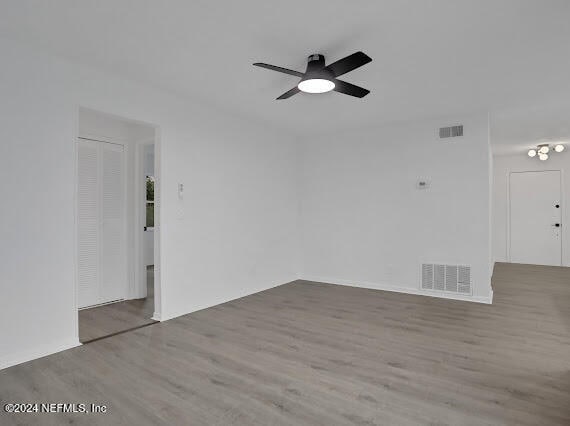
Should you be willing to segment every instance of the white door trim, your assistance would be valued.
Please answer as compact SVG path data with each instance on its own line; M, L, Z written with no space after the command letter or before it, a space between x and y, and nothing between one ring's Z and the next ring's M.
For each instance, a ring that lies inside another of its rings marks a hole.
M161 140L161 128L155 125L154 156L154 174L155 180L154 195L155 201L154 205L155 225L153 233L154 239L154 311L152 319L157 321L161 321L162 311L162 275L161 271L162 267L161 231L162 227L161 214L162 185L161 152L162 141Z
M155 140L150 140L137 143L135 149L135 182L134 187L135 195L134 200L135 204L134 239L134 284L132 288L130 298L134 299L146 297L147 293L146 280L146 265L144 259L144 228L146 221L146 189L143 182L144 172L144 164L145 160L144 156L145 148L150 145L154 145L156 152L156 145ZM156 206L155 208L155 216L156 214Z
M79 224L78 219L78 204L79 198L78 194L79 190L78 171L78 145L77 141L79 137L79 119L80 109L79 105L75 105L74 112L74 132L72 142L72 149L74 157L74 161L73 174L72 178L74 183L73 204L73 218L74 222L73 227L73 249L74 283L73 287L74 313L72 321L73 321L74 340L77 345L82 345L79 340L79 321L78 308L79 304L78 297L79 273L78 250L79 250L78 237L78 228Z

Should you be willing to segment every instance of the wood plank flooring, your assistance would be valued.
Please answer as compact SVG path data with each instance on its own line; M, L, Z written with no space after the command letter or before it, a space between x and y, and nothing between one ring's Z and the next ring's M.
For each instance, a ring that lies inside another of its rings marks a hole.
M497 264L494 276L494 305L488 305L299 281L162 323L112 337L34 361L0 371L0 401L5 402L77 402L107 404L107 414L0 414L1 425L23 424L210 425L570 425L570 269L521 265Z
M80 342L84 343L120 332L154 323L155 321L151 319L154 312L154 290L153 269L147 269L147 298L141 299L129 300L92 308L79 310L79 338Z

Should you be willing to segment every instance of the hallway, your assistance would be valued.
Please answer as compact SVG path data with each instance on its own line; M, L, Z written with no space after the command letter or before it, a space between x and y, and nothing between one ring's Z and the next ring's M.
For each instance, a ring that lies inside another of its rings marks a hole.
M81 343L88 343L98 339L157 322L151 319L154 312L154 272L151 266L147 271L147 297L143 299L136 299L113 303L97 307L85 309L79 311L79 339Z

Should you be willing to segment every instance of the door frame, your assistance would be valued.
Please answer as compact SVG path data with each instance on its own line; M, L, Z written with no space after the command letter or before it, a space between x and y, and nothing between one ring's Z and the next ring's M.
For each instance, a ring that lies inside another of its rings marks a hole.
M134 212L135 216L134 227L134 284L131 290L131 299L147 297L146 276L146 263L144 260L144 229L146 221L146 189L143 182L145 157L144 156L146 147L154 144L156 152L155 139L138 142L135 147L135 160L134 173L135 179L134 190L135 194L134 201L135 205ZM155 202L155 211L156 209L156 200ZM155 247L157 242L154 242Z
M155 180L154 191L154 226L154 280L154 311L152 319L158 321L162 321L161 317L162 309L162 276L161 272L162 260L162 237L161 239L162 223L161 219L162 211L162 192L163 188L162 183L161 153L162 147L162 136L161 129L158 125L154 125L154 176Z
M72 120L74 124L71 141L71 145L74 161L72 180L73 184L73 252L72 261L74 269L73 284L73 308L72 325L76 339L77 345L81 345L79 337L78 264L78 156L77 142L80 137L88 137L84 134L80 134L80 127L79 122L81 110L89 110L101 113L121 120L125 120L154 128L155 172L155 213L154 248L154 312L152 318L157 321L161 321L162 306L161 301L161 292L162 286L160 268L161 263L160 236L160 215L161 205L160 201L161 185L160 150L161 144L161 127L153 123L133 119L76 103L74 107ZM126 177L129 173L127 157L129 150L129 141L119 141L119 137L112 140L103 136L95 135L88 135L98 140L105 142L122 144L124 148L124 162ZM135 279L134 272L130 270L128 256L126 262L127 298L131 298L137 283ZM137 267L138 259L142 260L142 249L140 245L135 244L133 256L133 269ZM135 216L134 225L138 227L138 218L140 214L136 209L141 206L135 200ZM124 203L127 203L126 188L128 178L124 179L125 191ZM127 225L127 210L125 204L124 209L125 225ZM129 251L127 235L125 235L125 248ZM137 166L137 155L135 151L135 169ZM135 144L135 150L139 149L139 144ZM136 192L137 181L134 188ZM137 232L134 236L136 241Z
M143 246L144 228L146 221L146 188L143 182L144 160L144 147L154 144L154 176L155 180L154 191L154 228L153 232L154 246L154 310L152 320L161 321L161 262L160 247L161 223L160 219L161 203L161 184L160 153L160 128L154 124L154 139L137 143L135 147L135 162L134 169L135 182L134 186L135 196L134 201L135 205L134 212L135 216L134 225L134 277L131 298L140 298L146 296L146 265L144 261L144 250Z
M564 176L564 171L561 169L534 169L514 170L509 168L507 171L506 186L507 184L506 192L507 196L506 215L506 257L508 262L512 264L511 253L511 189L510 191L511 183L511 175L514 173L525 173L548 172L560 172L560 211L561 229L560 248L561 262L560 266L564 266L564 246L566 233L564 231L565 224L564 220L565 216L565 199Z

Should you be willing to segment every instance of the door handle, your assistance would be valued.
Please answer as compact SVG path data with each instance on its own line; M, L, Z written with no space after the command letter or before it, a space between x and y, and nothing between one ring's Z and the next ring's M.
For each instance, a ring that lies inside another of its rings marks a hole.
M551 226L556 227L557 227L557 228L561 226L561 224L560 223L556 223Z

